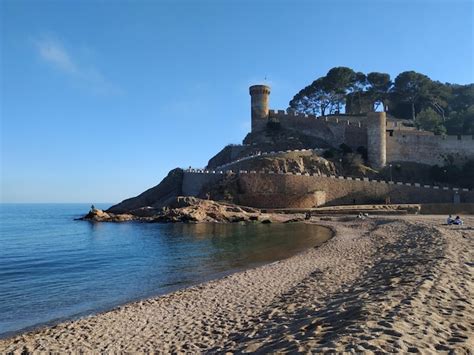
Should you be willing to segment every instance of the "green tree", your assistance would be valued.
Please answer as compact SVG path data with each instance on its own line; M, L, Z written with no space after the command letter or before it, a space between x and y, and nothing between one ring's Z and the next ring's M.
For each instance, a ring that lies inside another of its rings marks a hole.
M413 71L406 71L397 76L394 82L394 89L392 97L395 99L409 104L411 108L411 117L413 121L415 121L416 115L416 106L421 101L429 97L429 92L432 87L431 79L427 76Z
M376 72L372 72L367 75L368 86L367 90L371 96L374 102L382 104L383 111L386 111L387 99L388 101L390 91L393 85L393 83L390 78L390 74Z
M446 114L448 107L448 101L452 94L451 87L438 81L431 81L428 87L427 91L420 99L420 107L421 109L430 107L438 112L444 122L446 118Z
M328 94L330 95L333 107L335 107L338 112L340 111L341 107L345 102L345 98L347 93L353 92L357 82L358 77L356 72L350 68L346 67L337 67L330 69L324 79L325 88Z
M299 112L303 112L309 114L319 114L324 115L331 110L332 102L332 97L326 88L325 84L324 77L323 77L316 80L310 85L306 87L296 94L290 102L289 107Z
M447 84L451 90L451 94L447 101L448 103L449 111L459 113L467 110L474 105L474 84L462 85L451 84Z
M359 112L360 114L361 105L363 98L365 92L368 84L367 77L363 72L357 72L354 79L352 83L348 88L345 97L346 105L351 100L357 99L359 103Z
M446 121L445 125L447 129L448 134L459 135L474 135L474 104L465 110L458 113L456 112L451 113L449 120Z
M416 118L415 123L416 127L421 129L433 132L436 134L442 134L446 133L446 129L443 124L442 118L436 111L431 108L427 108L419 113Z
M446 110L448 114L448 118L445 125L449 134L462 134L467 135L474 134L474 84L463 85L449 84L444 85L449 88L450 94L447 99L447 105Z

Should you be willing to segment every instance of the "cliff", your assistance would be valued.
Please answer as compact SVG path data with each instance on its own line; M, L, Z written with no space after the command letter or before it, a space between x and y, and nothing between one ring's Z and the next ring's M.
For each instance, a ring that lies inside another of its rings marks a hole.
M142 216L151 215L174 200L176 197L182 195L183 169L177 168L170 171L166 177L157 185L149 189L135 197L127 199L116 205L109 208L106 212L117 214L129 213Z

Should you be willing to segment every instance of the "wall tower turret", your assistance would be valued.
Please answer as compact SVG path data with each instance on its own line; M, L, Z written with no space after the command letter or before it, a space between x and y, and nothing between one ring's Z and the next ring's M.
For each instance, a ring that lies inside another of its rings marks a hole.
M370 164L373 168L378 169L383 168L386 164L386 112L369 112L367 115L367 143L368 159Z
M269 110L269 103L270 87L265 85L254 85L249 87L249 91L251 98L251 123L252 121L251 131L254 132L260 130L264 128L268 120Z

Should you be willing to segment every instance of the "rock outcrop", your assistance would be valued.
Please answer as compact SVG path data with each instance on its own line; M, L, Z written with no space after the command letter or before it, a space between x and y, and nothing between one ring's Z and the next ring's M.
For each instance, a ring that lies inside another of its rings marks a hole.
M159 222L163 223L176 222L218 222L222 223L262 221L262 223L267 223L271 222L268 214L263 214L260 210L231 204L223 202L218 202L210 200L204 200L193 197L178 196L168 202L168 206L158 209L151 207L143 207L127 213L116 213L94 209L81 219L96 222L119 222L128 221Z
M284 153L277 155L261 156L251 159L245 160L231 167L235 170L261 171L279 173L307 173L320 175L323 174L337 174L337 170L335 164L317 154L309 150L307 151Z
M132 215L127 213L119 214L109 213L99 209L94 209L90 210L88 214L81 218L78 219L81 220L86 220L94 222L102 222L106 221L113 222L119 222L130 221L135 219L135 216Z

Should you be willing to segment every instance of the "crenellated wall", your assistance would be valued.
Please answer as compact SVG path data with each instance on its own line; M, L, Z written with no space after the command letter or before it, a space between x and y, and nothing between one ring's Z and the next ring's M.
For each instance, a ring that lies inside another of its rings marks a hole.
M201 172L198 170L193 171L185 171L184 173L182 185L182 194L185 196L199 196L201 191L206 184L214 183L222 179L224 176L222 172L218 173L214 171L205 171L208 173Z
M361 146L367 146L367 136L365 123L358 117L335 116L317 117L314 115L309 115L294 113L288 113L283 110L269 110L269 119L280 122L282 127L288 129L295 130L309 136L313 136L319 139L324 140L334 147L338 147L342 143L346 144L355 149Z
M451 203L455 201L463 203L474 203L474 190L416 184L373 180L348 177L284 173L260 173L253 171L239 171L238 176L238 182L241 192L237 197L237 204L263 208L305 208L323 205L329 206L336 205L385 203L389 199L391 203L399 204L408 203ZM186 195L197 196L207 184L223 179L225 175L223 171L185 171L182 191Z
M431 165L444 165L448 156L454 157L455 162L461 163L467 159L474 159L474 136L451 136L429 135L421 135L414 132L393 131L387 133L386 137L387 153L387 162L406 161L420 163Z
M323 205L329 206L334 205L369 204L385 203L387 197L393 203L397 204L416 203L453 203L456 193L459 197L460 202L474 202L474 192L464 189L452 189L429 186L422 186L418 184L411 184L375 181L367 179L337 177L283 174L241 174L239 178L239 185L244 193L238 196L240 204L264 208L282 208L286 207L297 208L305 208L313 206L305 204L305 199L320 191L325 193ZM298 204L293 203L299 195L301 198Z
M455 162L461 163L467 159L474 159L474 140L472 136L467 137L447 136L436 136L429 132L421 131L400 124L398 120L391 119L387 120L385 112L370 112L365 116L335 115L318 117L289 110L269 110L269 103L270 87L265 85L255 85L248 88L251 96L252 120L252 132L265 131L268 122L279 122L282 128L299 132L310 137L316 137L313 147L323 143L333 147L338 147L343 143L354 149L363 146L367 148L370 165L377 169L381 168L387 163L400 161L421 163L431 165L444 164L448 156L454 157Z
M307 135L316 137L325 141L336 147L343 143L355 149L360 146L367 147L372 166L378 168L383 167L385 162L396 162L400 161L421 163L431 165L444 165L448 156L452 157L456 163L462 163L468 159L474 159L474 136L439 136L429 132L406 128L401 129L394 122L390 122L387 126L370 124L373 121L386 121L379 116L370 118L360 117L335 116L321 117L296 113L288 113L282 110L269 110L269 119L277 120L285 128L299 131ZM372 113L372 115L380 115L384 113ZM384 140L383 133L387 129Z

